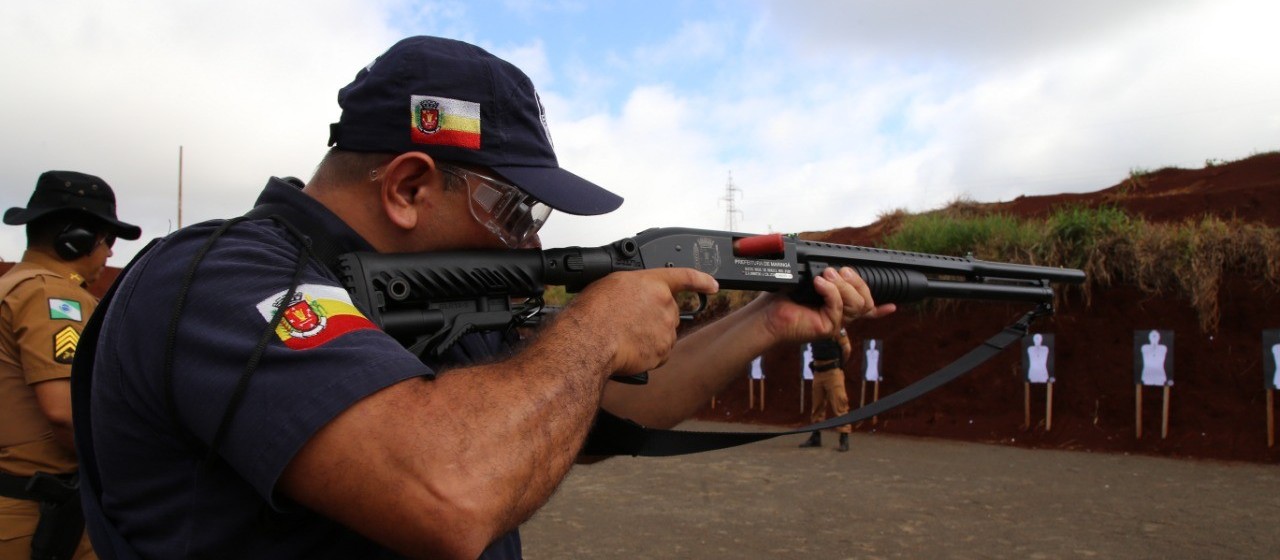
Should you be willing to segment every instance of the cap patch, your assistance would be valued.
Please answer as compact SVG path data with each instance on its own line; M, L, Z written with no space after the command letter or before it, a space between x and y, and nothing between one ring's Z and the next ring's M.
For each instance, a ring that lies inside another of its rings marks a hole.
M411 95L411 140L415 143L458 147L472 149L481 149L480 103L471 102L441 97Z
M70 364L73 362L80 335L73 327L68 325L53 335L53 357L55 362L65 364Z
M49 298L50 319L55 320L68 320L77 322L81 322L83 318L81 305L78 301L65 299Z
M340 287L312 284L300 285L293 298L287 302L283 301L288 291L281 291L261 301L256 308L266 321L270 321L279 308L284 307L283 316L275 332L286 346L295 350L305 350L323 345L349 332L367 329L376 329L375 325L354 307L347 292Z

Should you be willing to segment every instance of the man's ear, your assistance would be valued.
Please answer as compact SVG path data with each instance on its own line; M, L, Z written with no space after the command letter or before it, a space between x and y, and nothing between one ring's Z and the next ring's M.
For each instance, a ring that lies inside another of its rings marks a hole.
M407 230L413 230L422 218L422 211L429 195L432 191L432 182L436 177L436 162L429 155L419 152L406 152L394 158L377 177L380 189L380 199L384 213L395 226Z

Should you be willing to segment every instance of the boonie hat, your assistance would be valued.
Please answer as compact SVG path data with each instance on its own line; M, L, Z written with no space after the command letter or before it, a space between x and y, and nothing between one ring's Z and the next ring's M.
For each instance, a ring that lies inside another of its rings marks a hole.
M339 122L331 124L329 145L348 151L400 153L419 150L437 159L485 166L556 210L577 215L601 215L619 207L623 198L558 166L543 108L531 80L517 67L468 42L419 35L401 40L356 75L354 80L339 91L338 102L342 110Z
M117 220L115 195L108 184L99 177L72 171L47 171L38 178L35 189L26 208L14 207L7 210L3 217L4 223L11 225L22 225L54 212L75 211L90 214L106 222L117 237L129 240L137 240L141 234L140 227Z

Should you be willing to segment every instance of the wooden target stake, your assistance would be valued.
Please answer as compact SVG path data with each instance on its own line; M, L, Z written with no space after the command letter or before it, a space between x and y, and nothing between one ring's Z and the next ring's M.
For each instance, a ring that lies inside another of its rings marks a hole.
M765 406L765 379L760 379L760 389L759 393L760 401L760 410L764 412Z
M1274 390L1270 389L1266 389L1266 410L1267 432L1267 444L1269 448L1274 446L1274 433L1275 429L1274 422Z
M749 410L754 408L755 404L755 398L754 393L755 381L749 374L748 378L749 392Z
M1030 421L1031 419L1031 405L1030 401L1031 397L1031 386L1030 382L1024 382L1024 427L1029 428L1031 427Z
M873 388L873 403L879 401L879 394L880 382L878 378L874 383ZM875 425L878 423L878 416L872 416L872 424Z
M1142 386L1140 383L1136 385L1135 393L1136 411L1136 436L1139 440L1142 436Z
M1051 381L1046 384L1046 432L1051 430L1053 404L1053 389L1054 383Z
M1171 388L1169 385L1165 385L1163 389L1162 416L1162 423L1161 438L1165 439L1167 436L1169 420L1169 413Z
M867 384L864 376L860 376L860 389L859 408L865 407L866 402L866 386ZM861 426L863 422L861 421L854 424L855 429L856 428Z

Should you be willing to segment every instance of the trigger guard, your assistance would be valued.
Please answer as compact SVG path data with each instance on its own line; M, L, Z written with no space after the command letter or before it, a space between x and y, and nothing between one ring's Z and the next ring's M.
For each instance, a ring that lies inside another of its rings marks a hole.
M696 315L706 309L707 305L707 299L706 294L698 293L699 305L696 309L688 312L682 312L679 317L682 320L689 321L694 319Z
M612 381L630 385L646 385L648 382L648 371L632 375L611 375L609 379Z

